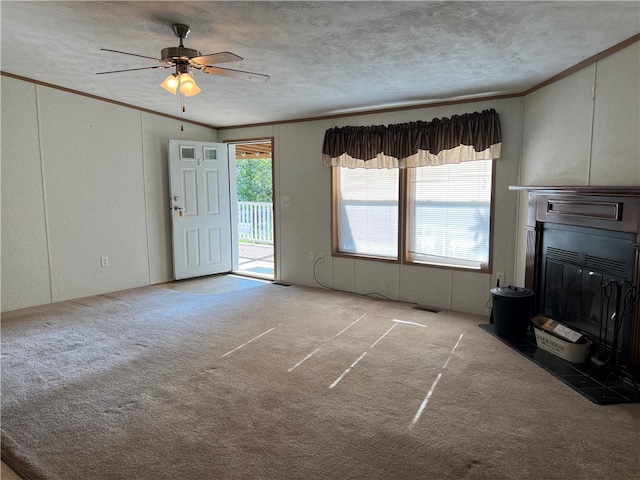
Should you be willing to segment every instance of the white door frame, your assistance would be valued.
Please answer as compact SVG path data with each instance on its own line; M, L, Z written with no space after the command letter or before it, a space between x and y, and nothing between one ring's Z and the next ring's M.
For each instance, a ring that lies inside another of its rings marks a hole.
M279 277L278 270L277 240L278 236L278 227L277 229L278 217L277 213L279 209L276 200L275 150L275 141L274 137L256 137L247 139L235 139L223 140L227 144L234 149L229 151L230 177L230 181L232 189L231 200L233 211L233 219L234 233L233 240L236 253L234 256L234 271L239 270L238 241L238 234L237 230L238 226L237 188L236 167L236 153L235 149L236 145L249 144L256 144L269 142L271 146L271 184L273 217L273 233L274 239L273 252L274 256L273 265L273 280L277 281Z

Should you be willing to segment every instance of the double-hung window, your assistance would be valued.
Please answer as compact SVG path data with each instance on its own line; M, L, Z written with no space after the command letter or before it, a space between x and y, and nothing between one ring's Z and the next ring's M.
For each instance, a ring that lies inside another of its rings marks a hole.
M408 170L407 218L406 261L414 263L463 268L486 271L489 267L491 239L492 164L493 160L481 160L454 164L449 164L413 168Z
M488 271L490 261L493 166L493 160L478 161L400 169L352 169L344 167L334 167L334 255L352 255L414 264Z
M334 218L337 218L337 228L334 232L334 252L394 260L398 259L399 207L399 169L352 169L344 167L335 167L334 176L334 195L337 199L334 211Z
M501 137L499 116L494 109L424 122L420 121L388 126L336 127L326 131L323 147L323 164L332 167L332 254L339 256L355 256L402 263L489 272L491 267L494 162L500 157Z

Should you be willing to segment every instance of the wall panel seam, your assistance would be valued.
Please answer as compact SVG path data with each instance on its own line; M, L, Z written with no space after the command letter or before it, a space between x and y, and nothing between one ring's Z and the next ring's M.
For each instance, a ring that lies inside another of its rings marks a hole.
M589 147L589 155L587 167L587 172L586 185L591 185L591 175L593 155L594 131L595 122L596 104L597 73L598 62L594 62L594 71L592 87L591 101L592 105L591 120L591 125Z
M148 280L147 284L151 286L151 251L149 229L149 206L148 204L149 200L147 195L146 182L147 178L146 177L145 161L146 155L145 156L144 125L144 113L140 110L140 132L141 152L142 174L142 183L144 204L145 229L147 252L147 266Z
M40 107L40 87L34 84L35 92L35 103L37 119L37 137L39 152L39 158L41 178L41 184L43 200L43 209L45 236L47 256L48 275L49 285L49 301L51 304L54 300L51 251L51 243L49 227L49 217L45 176L44 151L42 133L42 119Z

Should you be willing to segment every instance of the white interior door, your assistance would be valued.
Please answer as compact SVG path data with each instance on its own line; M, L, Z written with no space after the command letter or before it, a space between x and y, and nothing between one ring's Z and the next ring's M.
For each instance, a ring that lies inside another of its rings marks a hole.
M169 167L172 225L173 255L174 276L175 280L226 272L233 270L233 253L232 203L230 199L229 158L226 144L169 140Z

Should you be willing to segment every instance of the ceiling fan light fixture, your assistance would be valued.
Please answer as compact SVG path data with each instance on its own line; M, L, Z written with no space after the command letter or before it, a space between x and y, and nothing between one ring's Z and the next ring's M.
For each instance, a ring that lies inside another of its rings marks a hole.
M161 85L161 87L174 95L176 95L178 87L180 83L179 79L178 74L174 73L169 75Z
M179 77L179 88L181 93L188 97L196 95L200 93L201 89L197 85L195 81L192 76L188 73L181 73Z

